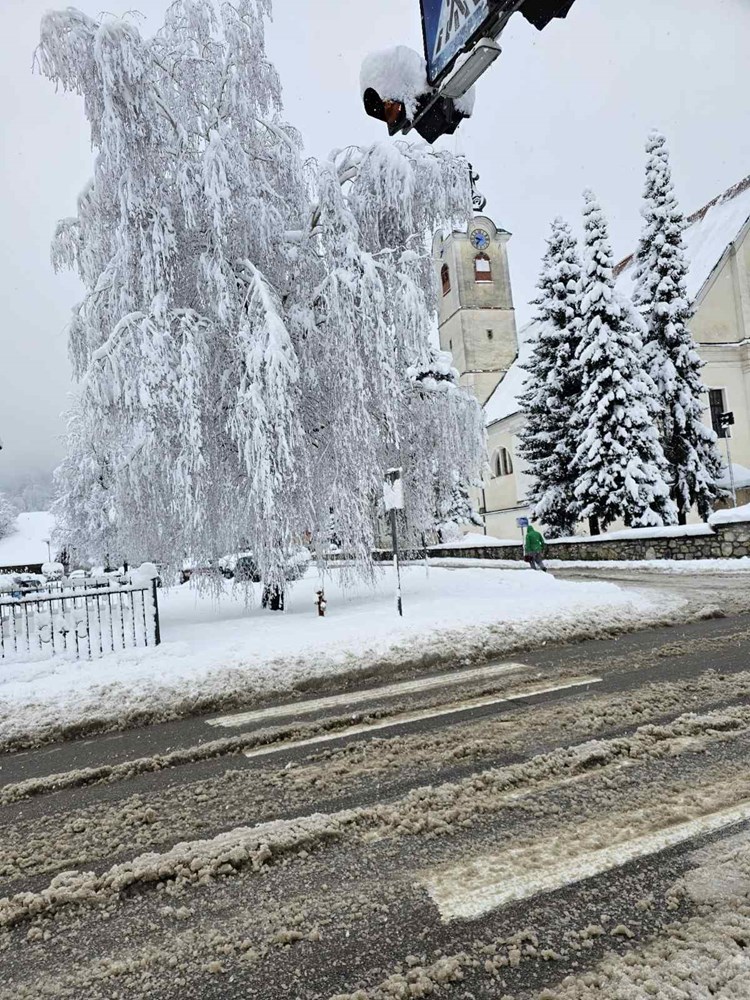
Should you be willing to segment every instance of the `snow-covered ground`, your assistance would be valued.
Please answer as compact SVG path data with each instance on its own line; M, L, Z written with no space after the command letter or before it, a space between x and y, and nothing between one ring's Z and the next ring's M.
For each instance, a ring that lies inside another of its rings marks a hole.
M502 570L490 575L477 568L450 570L419 565L403 568L404 618L399 620L395 607L393 570L389 567L380 572L374 591L360 583L345 593L336 572L326 580L327 617L317 618L314 595L321 582L314 570L289 593L285 614L261 611L255 587L255 607L246 607L242 595L227 585L221 602L185 586L161 593L162 645L157 648L130 650L89 662L58 658L40 662L4 663L0 676L0 744L37 732L44 734L94 717L106 722L125 720L141 710L154 715L187 714L193 707L215 703L239 695L250 701L267 693L288 691L304 679L381 667L385 671L411 662L429 668L450 658L455 664L502 654L530 640L570 639L599 627L628 628L655 621L666 612L663 599L658 607L647 598L605 582L566 582L538 573Z
M54 520L48 511L19 513L13 531L4 538L0 539L0 567L32 565L48 562L50 550L47 545L54 528Z

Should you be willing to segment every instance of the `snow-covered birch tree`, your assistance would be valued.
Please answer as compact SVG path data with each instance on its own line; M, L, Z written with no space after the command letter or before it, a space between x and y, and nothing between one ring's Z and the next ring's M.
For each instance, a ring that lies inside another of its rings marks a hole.
M674 192L666 137L655 131L647 140L646 180L642 213L645 220L637 252L634 299L646 325L645 349L649 372L655 384L661 408L658 424L668 465L672 496L677 506L680 523L685 523L687 513L695 505L703 519L707 518L720 491L716 481L721 476L721 462L715 433L702 422L705 407L701 397L705 391L701 378L702 364L689 328L693 308L688 299L686 280L688 267L683 238L685 223Z
M612 254L606 219L592 191L585 194L581 337L577 351L582 393L575 420L580 442L575 458L577 478L576 492L581 517L588 518L593 535L620 517L628 527L660 526L676 521L676 508L665 480L667 468L655 421L658 410L654 384L644 366L642 336L645 328L633 305L615 293Z
M567 223L559 217L553 221L534 301L538 330L527 367L526 387L520 401L526 420L521 436L521 452L534 479L528 495L535 517L543 521L551 537L572 534L579 516L579 505L575 492L576 476L574 459L579 442L573 419L581 394L580 372L576 354L581 334L581 268L576 241Z
M95 552L158 561L175 569L185 557L214 562L241 544L251 547L267 584L282 585L288 552L308 531L321 551L327 546L332 522L341 545L368 571L384 470L404 467L410 529L417 535L434 525L434 482L449 494L456 476L467 482L477 477L484 445L477 403L454 383L431 387L412 376L434 364L429 332L437 299L425 235L439 225L464 222L471 209L467 163L446 153L399 143L337 152L322 164L304 160L300 135L283 119L278 77L266 54L264 33L271 0L179 0L169 7L163 28L148 41L127 20L94 20L73 8L44 15L36 61L40 70L60 87L82 95L95 155L94 176L79 198L78 215L60 223L53 246L54 264L77 269L87 291L70 324L70 353L79 390L70 428L68 458L57 475L63 540L73 534Z
M12 530L16 520L18 512L7 496L3 493L0 493L0 539L9 534Z

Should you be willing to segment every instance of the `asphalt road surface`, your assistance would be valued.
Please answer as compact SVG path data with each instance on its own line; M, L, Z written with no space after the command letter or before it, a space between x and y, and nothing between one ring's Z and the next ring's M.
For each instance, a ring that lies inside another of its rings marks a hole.
M358 1000L433 996L469 1000L545 1000L750 998L750 615L734 614L671 628L529 653L509 661L354 690L307 695L304 700L0 756L0 1000L43 997L265 1000L331 998ZM700 597L706 581L681 581Z

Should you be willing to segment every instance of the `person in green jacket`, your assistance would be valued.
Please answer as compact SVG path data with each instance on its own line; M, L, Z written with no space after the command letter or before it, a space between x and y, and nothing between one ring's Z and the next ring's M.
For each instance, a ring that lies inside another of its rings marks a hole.
M524 555L527 561L533 570L540 570L547 572L546 568L543 561L543 552L545 545L545 540L542 534L536 530L532 523L526 529L524 544Z

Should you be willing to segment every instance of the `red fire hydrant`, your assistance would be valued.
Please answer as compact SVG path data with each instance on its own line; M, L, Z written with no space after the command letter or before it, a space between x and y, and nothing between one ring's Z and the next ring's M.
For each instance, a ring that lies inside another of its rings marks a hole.
M316 592L316 604L318 611L318 617L324 617L327 605L327 602L324 593L325 592L321 589Z

